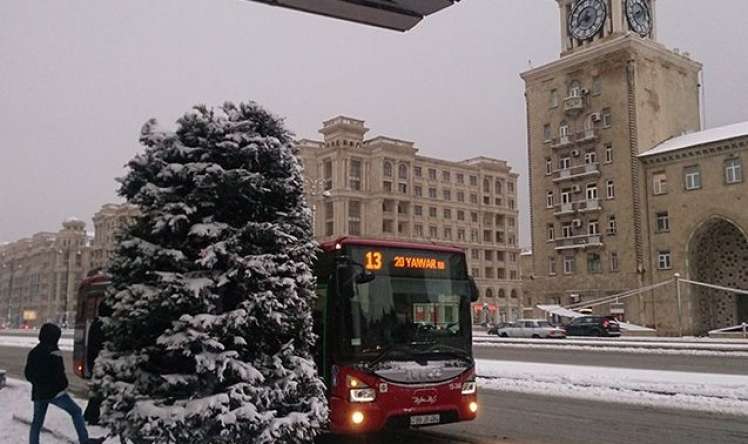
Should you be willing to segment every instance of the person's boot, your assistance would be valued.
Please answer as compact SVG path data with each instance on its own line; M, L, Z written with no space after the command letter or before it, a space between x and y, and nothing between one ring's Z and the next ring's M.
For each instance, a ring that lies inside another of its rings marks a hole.
M106 437L100 437L98 438L89 438L86 444L99 444L103 443L106 439Z

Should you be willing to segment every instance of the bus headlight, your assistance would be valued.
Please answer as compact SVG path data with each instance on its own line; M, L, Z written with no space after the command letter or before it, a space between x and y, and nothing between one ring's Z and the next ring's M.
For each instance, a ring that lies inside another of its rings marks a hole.
M477 383L474 381L467 381L469 382L464 382L462 386L462 392L461 390L462 395L471 395L476 393L477 391Z
M350 389L350 402L355 403L365 403L374 402L376 398L376 391L372 388L363 388L359 389Z
M468 407L471 413L476 413L478 409L478 404L475 402L471 402Z
M356 411L352 414L351 419L354 424L359 425L363 422L365 418L363 413L359 411Z

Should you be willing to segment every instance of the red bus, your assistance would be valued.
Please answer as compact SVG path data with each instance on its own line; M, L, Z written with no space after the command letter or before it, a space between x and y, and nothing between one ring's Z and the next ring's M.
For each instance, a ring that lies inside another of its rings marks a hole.
M83 279L79 287L77 298L74 337L73 364L73 368L76 375L87 380L91 377L91 369L88 362L87 356L89 333L90 328L97 315L100 303L103 299L106 290L109 284L109 277L103 274L96 274Z
M346 238L324 244L316 267L318 303L315 312L315 326L320 339L316 355L317 363L329 390L330 428L335 433L357 433L377 431L384 428L413 427L471 420L475 418L478 408L472 348L470 305L477 297L477 290L469 275L463 249L435 245Z
M327 386L330 409L330 431L339 434L361 434L391 428L407 428L474 420L478 408L472 345L471 303L477 299L477 289L468 274L464 251L458 248L436 245L346 238L324 243L314 269L317 280L317 302L313 312L315 333L320 337L313 353L318 369ZM83 281L80 292L74 354L76 373L83 378L91 377L86 362L86 337L106 283L106 277L98 276Z

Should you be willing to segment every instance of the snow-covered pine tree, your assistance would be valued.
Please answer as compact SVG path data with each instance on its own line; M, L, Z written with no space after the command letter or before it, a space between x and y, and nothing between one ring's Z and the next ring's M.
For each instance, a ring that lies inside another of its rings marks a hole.
M303 180L290 135L279 119L252 102L213 108L198 105L177 121L177 132L162 132L154 119L144 125L140 139L146 150L129 162L129 172L121 181L120 194L141 209L142 216L126 231L111 262L112 289L106 297L115 313L103 324L108 341L95 366L94 390L103 396L102 421L114 433L134 443L299 443L312 441L328 417L323 383L318 377L311 354L313 342L311 307L315 294L311 266L316 250L311 231L311 213L303 196Z

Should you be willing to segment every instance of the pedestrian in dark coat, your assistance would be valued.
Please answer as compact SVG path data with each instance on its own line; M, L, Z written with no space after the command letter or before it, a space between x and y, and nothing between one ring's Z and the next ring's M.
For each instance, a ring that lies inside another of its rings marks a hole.
M58 345L61 334L60 328L53 324L47 323L42 326L39 335L39 344L29 352L25 369L25 377L32 385L32 399L34 406L34 413L29 437L30 444L39 444L39 437L49 404L55 405L70 414L76 430L80 444L89 444L100 443L104 439L89 439L81 409L66 392L68 382L65 374L63 357Z
M87 355L87 369L92 374L96 358L102 349L105 341L102 318L109 317L112 315L112 310L103 300L99 304L97 311L98 316L90 326L86 345ZM84 418L89 425L97 425L100 418L100 407L103 399L100 393L90 390L90 398L84 413Z

